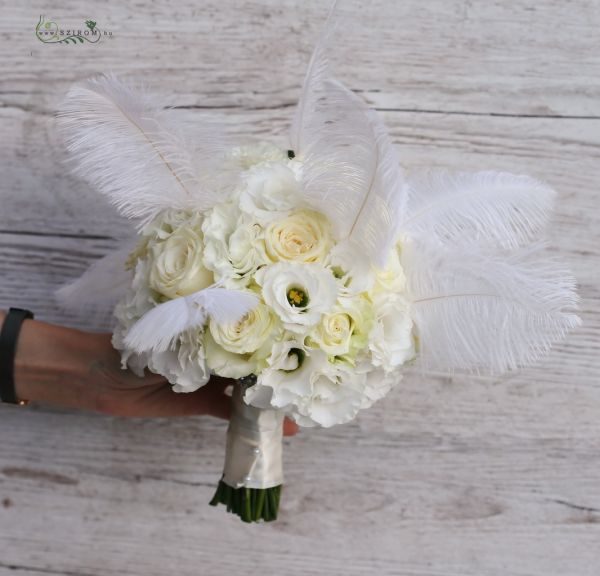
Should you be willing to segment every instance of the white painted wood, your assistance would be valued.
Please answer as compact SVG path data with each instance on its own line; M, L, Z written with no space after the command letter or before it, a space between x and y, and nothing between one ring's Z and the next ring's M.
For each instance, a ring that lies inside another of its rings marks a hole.
M0 408L0 574L138 575L259 573L265 575L542 576L596 576L600 571L600 210L597 187L600 180L600 10L595 0L516 2L342 0L346 18L337 56L341 78L381 110L408 168L431 165L503 169L541 176L560 191L548 247L571 265L581 285L583 326L539 365L503 379L408 375L390 397L349 425L329 430L306 430L286 444L287 485L280 522L250 527L207 505L222 466L225 424L207 418L130 420L54 410L49 407ZM66 1L57 6L34 0L20 7L0 1L0 104L0 306L31 306L41 319L100 329L107 322L60 311L50 293L129 234L129 225L59 164L62 154L52 131L52 114L71 81L109 69L132 76L165 93L165 105L176 105L192 131L199 130L206 115L217 116L239 138L271 138L282 146L309 53L326 10L325 2L169 1L132 5ZM32 36L39 13L73 24L90 17L114 32L114 39L99 46L44 46Z

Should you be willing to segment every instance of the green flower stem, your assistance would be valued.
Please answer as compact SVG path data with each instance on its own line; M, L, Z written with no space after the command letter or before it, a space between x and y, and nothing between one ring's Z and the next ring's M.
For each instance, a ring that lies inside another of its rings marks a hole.
M262 490L257 492L257 502L255 510L254 521L258 522L262 516L264 507L265 493L266 491Z
M218 485L215 493L209 504L215 506L222 504L226 505L227 511L239 516L242 521L247 522L269 522L277 519L282 486L280 485L275 487L263 489L248 488L244 487L238 488L232 488L221 480Z

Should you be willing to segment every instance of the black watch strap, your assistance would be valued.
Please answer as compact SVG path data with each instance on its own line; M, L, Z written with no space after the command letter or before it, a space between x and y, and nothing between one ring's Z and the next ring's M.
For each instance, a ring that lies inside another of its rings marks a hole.
M22 323L26 319L33 319L34 315L31 311L17 308L10 308L6 316L0 332L0 398L3 402L16 404L20 403L16 396L14 378L14 367L16 350L18 338Z

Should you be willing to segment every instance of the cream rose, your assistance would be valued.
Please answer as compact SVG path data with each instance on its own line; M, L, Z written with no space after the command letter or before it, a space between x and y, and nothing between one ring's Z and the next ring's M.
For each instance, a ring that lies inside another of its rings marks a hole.
M257 363L251 354L237 354L224 349L223 347L215 342L210 331L206 331L205 336L205 348L207 365L212 372L222 377L238 379L256 372L257 368Z
M267 254L274 262L281 261L316 262L324 261L328 255L333 245L333 241L330 223L325 216L317 212L309 210L300 210L282 219L277 220L268 225L265 231L265 247Z
M272 338L278 327L278 321L268 306L260 302L255 308L248 313L236 324L219 324L211 320L209 324L210 332L215 342L228 351L238 354L252 353L259 349L268 339Z
M213 273L205 267L202 260L204 248L202 233L199 227L186 221L169 234L165 233L166 239L151 241L149 245L152 263L149 278L150 287L162 295L172 299L193 293L211 285L214 281Z
M230 325L218 324L211 320L209 324L209 330L206 336L206 354L208 365L216 374L226 377L237 378L258 372L265 367L267 358L271 353L274 340L280 336L282 330L281 323L265 303L260 303L237 323Z
M323 314L321 320L309 335L310 343L319 347L332 356L353 356L359 351L366 348L368 336L373 322L373 316L370 304L365 297L356 295L351 297L343 296L339 297L337 305L332 312Z
M352 320L349 315L344 312L339 311L329 314L324 314L320 322L310 335L310 341L331 356L343 355L349 352L353 328Z
M331 271L316 263L304 264L289 262L280 262L260 269L255 276L255 280L262 288L263 299L274 311L282 321L285 328L293 332L300 333L305 332L319 321L323 313L330 311L337 298L337 285L336 280Z

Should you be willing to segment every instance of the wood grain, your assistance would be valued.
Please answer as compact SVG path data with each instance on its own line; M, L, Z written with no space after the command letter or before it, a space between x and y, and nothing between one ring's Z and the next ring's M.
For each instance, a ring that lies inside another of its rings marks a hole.
M88 576L257 573L269 575L528 576L596 576L600 571L600 234L598 195L600 176L600 10L595 0L515 2L350 0L341 4L345 16L335 57L340 77L381 112L409 170L427 166L507 170L542 177L559 191L548 249L570 264L580 284L583 326L537 366L503 378L408 374L389 397L349 425L328 430L303 430L285 449L287 483L280 522L250 528L207 505L222 466L226 424L206 418L126 420L36 406L24 410L0 405L0 574ZM324 2L172 1L127 4L66 1L57 6L34 0L19 7L0 1L0 167L0 307L19 305L33 308L39 318L89 329L106 329L108 320L64 312L53 302L52 291L131 233L131 226L62 166L63 154L54 134L52 115L71 81L110 69L146 83L149 89L162 91L193 134L201 131L205 117L219 117L227 131L241 140L265 137L283 146L309 54L327 9ZM99 46L47 46L34 39L33 30L40 14L74 25L91 16L115 36Z

